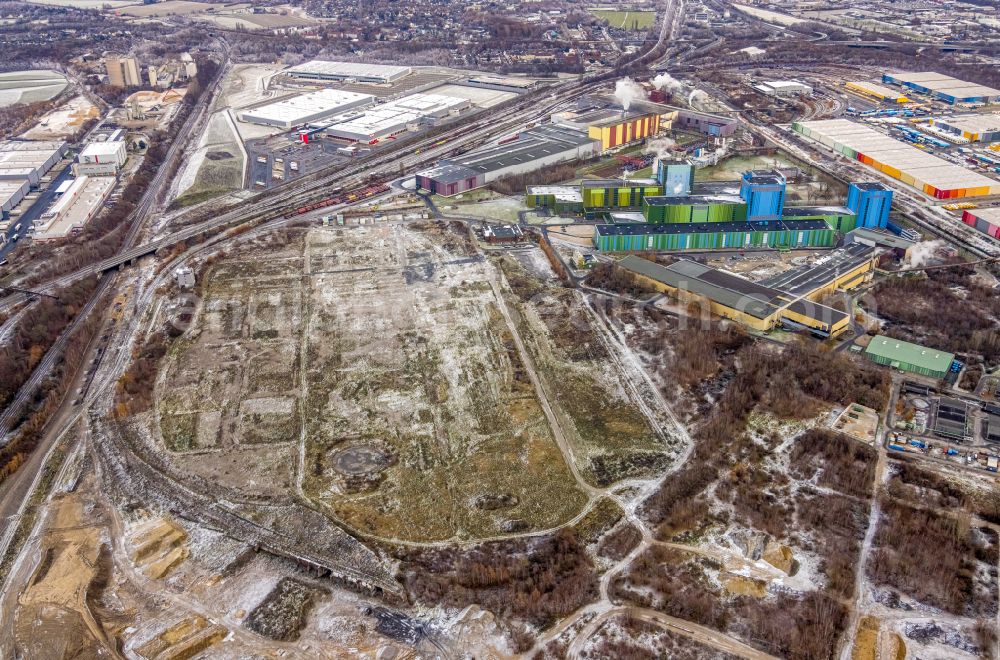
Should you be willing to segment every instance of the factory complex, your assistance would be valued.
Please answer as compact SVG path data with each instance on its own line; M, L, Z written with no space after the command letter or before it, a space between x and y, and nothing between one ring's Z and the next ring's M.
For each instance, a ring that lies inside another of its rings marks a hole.
M930 118L929 124L949 133L963 138L971 142L978 142L987 143L1000 141L1000 115L960 115L959 116L940 118Z
M667 267L633 255L622 258L617 265L631 273L640 281L685 303L695 302L707 305L713 314L732 320L762 332L781 326L797 330L805 329L821 337L837 336L849 326L850 314L817 302L823 297L839 289L852 289L872 279L878 250L865 246L855 245L830 253L813 265L793 269L778 276L757 282L689 260L681 260Z
M556 213L582 215L589 219L611 219L610 223L594 225L593 244L601 252L650 251L829 248L835 246L839 237L859 227L883 228L887 226L892 197L892 190L877 182L851 183L846 206L784 206L786 181L779 171L748 171L742 176L738 195L717 192L715 184L697 186L693 181L693 167L689 161L664 161L657 161L655 179L583 180L576 192L570 186L532 186L527 189L525 201L528 207L549 209ZM698 189L712 189L707 195Z
M552 123L584 132L592 139L599 141L602 152L640 141L657 133L661 130L669 129L676 112L662 106L646 103L632 102L629 111L623 111L619 108L611 107L592 99L586 99L578 104L577 108L553 114L551 118Z
M322 89L317 91L301 94L239 112L237 116L239 120L250 123L272 126L288 131L295 126L326 119L353 109L371 106L375 103L375 97L371 95L333 89Z
M1000 90L977 84L960 80L947 75L934 72L900 72L883 74L882 81L916 91L930 96L934 99L951 104L963 104L972 105L991 104L1000 101Z
M644 101L632 101L627 112L611 97L587 97L577 99L572 108L552 114L548 122L462 156L441 161L436 165L418 173L416 179L419 187L444 196L458 194L489 183L502 176L528 173L557 162L595 157L603 153L641 142L673 127L715 137L732 136L738 123L732 118L696 112ZM600 203L582 200L582 207L589 213L626 206L624 196L637 194L631 187L628 192L616 191L622 202L611 202L609 192ZM538 193L543 200L533 205L551 207L556 199L545 193ZM559 206L567 212L576 207L572 204ZM595 192L589 196L597 200L600 195ZM638 194L649 195L651 190Z
M883 335L879 335L872 339L864 352L865 357L873 362L900 370L940 379L945 377L951 368L954 361L954 355Z
M289 68L285 73L295 79L322 81L379 83L386 84L398 81L412 72L412 67L349 62L314 60Z
M872 128L844 119L832 119L792 123L793 130L851 159L857 160L930 196L939 199L952 199L1000 194L1000 182L939 158L884 134Z
M468 191L488 184L504 176L521 174L564 161L592 158L599 154L598 143L582 133L570 128L547 124L521 132L513 139L500 144L489 145L450 159L440 161L433 167L417 173L416 182L418 187L439 195L450 196Z
M898 90L893 89L880 85L864 81L849 81L844 84L847 89L858 94L871 97L881 101L900 104L907 103L911 100L905 96L900 94Z

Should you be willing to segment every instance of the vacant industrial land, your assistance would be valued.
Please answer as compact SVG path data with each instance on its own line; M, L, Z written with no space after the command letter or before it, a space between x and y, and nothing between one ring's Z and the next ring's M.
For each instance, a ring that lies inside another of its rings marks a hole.
M232 488L266 496L290 495L296 488L336 518L368 536L415 541L484 537L552 528L571 520L588 500L560 448L570 447L586 482L603 486L625 477L650 476L670 463L672 452L635 399L634 388L587 321L578 332L561 329L558 317L567 312L586 318L582 299L556 292L544 309L523 306L495 264L479 254L463 223L426 222L421 224L314 228L285 245L275 244L251 260L235 256L218 262L207 271L194 328L173 344L158 385L158 419L162 441L177 465ZM524 270L521 277L548 289L543 278Z
M243 188L246 160L235 124L227 111L219 111L212 116L196 150L191 154L178 184L181 192L178 202L182 204L195 203L214 196Z

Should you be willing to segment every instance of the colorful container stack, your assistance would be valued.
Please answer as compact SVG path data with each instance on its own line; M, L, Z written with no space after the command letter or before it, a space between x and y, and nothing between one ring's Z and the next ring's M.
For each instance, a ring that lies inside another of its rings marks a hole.
M939 199L952 199L1000 194L1000 182L943 160L879 132L872 128L845 119L835 119L792 123L793 130L849 158L857 160L930 196Z

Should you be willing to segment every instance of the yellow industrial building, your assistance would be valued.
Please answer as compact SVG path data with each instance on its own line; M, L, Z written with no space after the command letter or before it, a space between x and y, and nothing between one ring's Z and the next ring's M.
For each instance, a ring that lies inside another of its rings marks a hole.
M898 90L894 90L884 86L863 81L850 81L845 83L845 87L850 90L861 95L872 97L882 101L891 102L902 104L911 101L907 97L900 94Z
M850 314L819 303L821 299L838 290L850 290L872 279L875 269L877 250L867 246L856 244L830 253L814 265L794 269L760 282L752 282L741 277L692 261L684 260L665 266L634 256L628 256L619 261L618 265L631 273L641 282L682 302L706 305L713 315L735 321L757 331L764 332L780 326L806 330L823 337L835 337L850 326Z
M552 123L568 126L586 132L589 138L600 141L601 151L605 151L640 141L661 131L670 129L679 112L678 110L664 105L643 101L633 101L628 111L624 111L619 107L609 107L607 101L600 101L590 104L584 104L579 108L556 113L551 116Z

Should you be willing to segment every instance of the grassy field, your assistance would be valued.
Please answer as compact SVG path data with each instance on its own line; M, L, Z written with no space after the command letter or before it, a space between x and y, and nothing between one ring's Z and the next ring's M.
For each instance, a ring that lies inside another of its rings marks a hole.
M622 11L598 9L593 9L589 11L599 18L607 21L610 26L625 29L642 30L647 29L653 25L656 17L656 13L652 11Z

